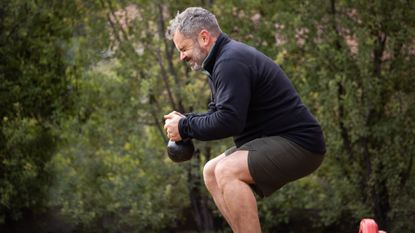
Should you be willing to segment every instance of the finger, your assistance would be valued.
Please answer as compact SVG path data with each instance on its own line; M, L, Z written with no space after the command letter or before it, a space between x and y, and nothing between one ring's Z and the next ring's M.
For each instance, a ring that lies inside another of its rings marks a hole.
M170 119L167 119L165 120L164 129L167 129L169 127L170 123Z
M185 116L181 113L176 111L173 111L172 113L179 116L183 116L183 117Z
M171 117L173 113L174 112L169 112L171 113L166 114L163 116L165 120L167 118L171 118Z
M170 119L176 116L184 117L185 116L181 113L176 111L171 111L173 112L168 113L170 114L164 115L164 119Z
M174 111L173 111L169 113L165 116L172 116L177 114L180 112Z
M164 119L170 119L174 117L176 115L171 113L170 114L164 115Z
M172 136L171 139L173 141L181 141L182 139L180 135L178 134L179 135Z
M170 137L169 137L171 141L176 141L176 140L175 136L170 135Z

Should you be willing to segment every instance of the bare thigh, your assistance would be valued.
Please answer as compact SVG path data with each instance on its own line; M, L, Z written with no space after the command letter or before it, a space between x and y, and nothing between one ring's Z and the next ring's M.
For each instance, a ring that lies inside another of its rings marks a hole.
M215 185L216 187L215 169L217 165L221 160L225 158L226 154L222 154L210 160L204 165L203 172L203 177L206 185L208 186Z
M250 173L249 167L248 164L248 155L249 151L245 150L238 150L226 156L221 158L216 165L215 172L215 173L224 174L228 174L239 180L244 182L248 184L252 184L255 182L254 181Z

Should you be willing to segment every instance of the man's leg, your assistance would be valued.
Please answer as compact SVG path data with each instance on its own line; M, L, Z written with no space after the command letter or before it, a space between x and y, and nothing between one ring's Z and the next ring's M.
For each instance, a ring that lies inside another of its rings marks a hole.
M248 232L251 233L257 233L261 232L261 229L259 220L256 200L254 194L249 185L250 184L254 183L254 181L250 174L248 166L248 151L237 151L219 161L215 169L215 175L219 189L221 192L226 208L231 219L230 220L235 228L235 232L240 233Z
M204 167L203 172L203 176L205 184L213 199L216 205L221 213L232 229L234 231L236 230L232 225L229 214L224 202L221 190L219 190L215 175L215 170L216 166L221 160L225 158L225 154L222 154L207 162Z
M230 224L233 231L238 233L245 232L261 232L256 202L255 197L248 184L253 183L254 182L249 172L247 159L248 155L248 151L237 151L228 156L221 155L210 161L205 165L203 174L204 176L205 183L217 206L229 224Z

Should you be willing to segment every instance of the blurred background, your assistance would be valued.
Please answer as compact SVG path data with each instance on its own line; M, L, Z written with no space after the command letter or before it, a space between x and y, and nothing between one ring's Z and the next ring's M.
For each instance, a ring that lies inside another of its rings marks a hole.
M221 217L204 187L200 173L206 161L216 156L233 144L231 139L208 142L195 141L196 153L192 160L181 164L174 163L167 158L163 115L173 110L203 112L207 107L210 92L205 75L191 70L180 61L173 43L166 40L164 33L170 19L188 6L202 6L212 11L217 17L223 31L231 37L255 47L273 59L285 70L306 104L323 126L328 150L323 165L312 175L287 185L269 198L259 200L259 210L264 232L330 233L335 232L358 232L360 219L368 217L375 219L381 229L391 232L415 232L415 107L415 1L407 0L352 1L348 0L209 1L81 0L1 0L0 8L0 232L94 233L173 232L232 232Z

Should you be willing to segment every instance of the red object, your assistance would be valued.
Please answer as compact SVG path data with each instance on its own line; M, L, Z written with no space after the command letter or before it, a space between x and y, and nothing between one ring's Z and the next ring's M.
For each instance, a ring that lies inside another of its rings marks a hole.
M378 233L378 226L374 220L372 219L362 219L360 223L360 226L359 233Z

